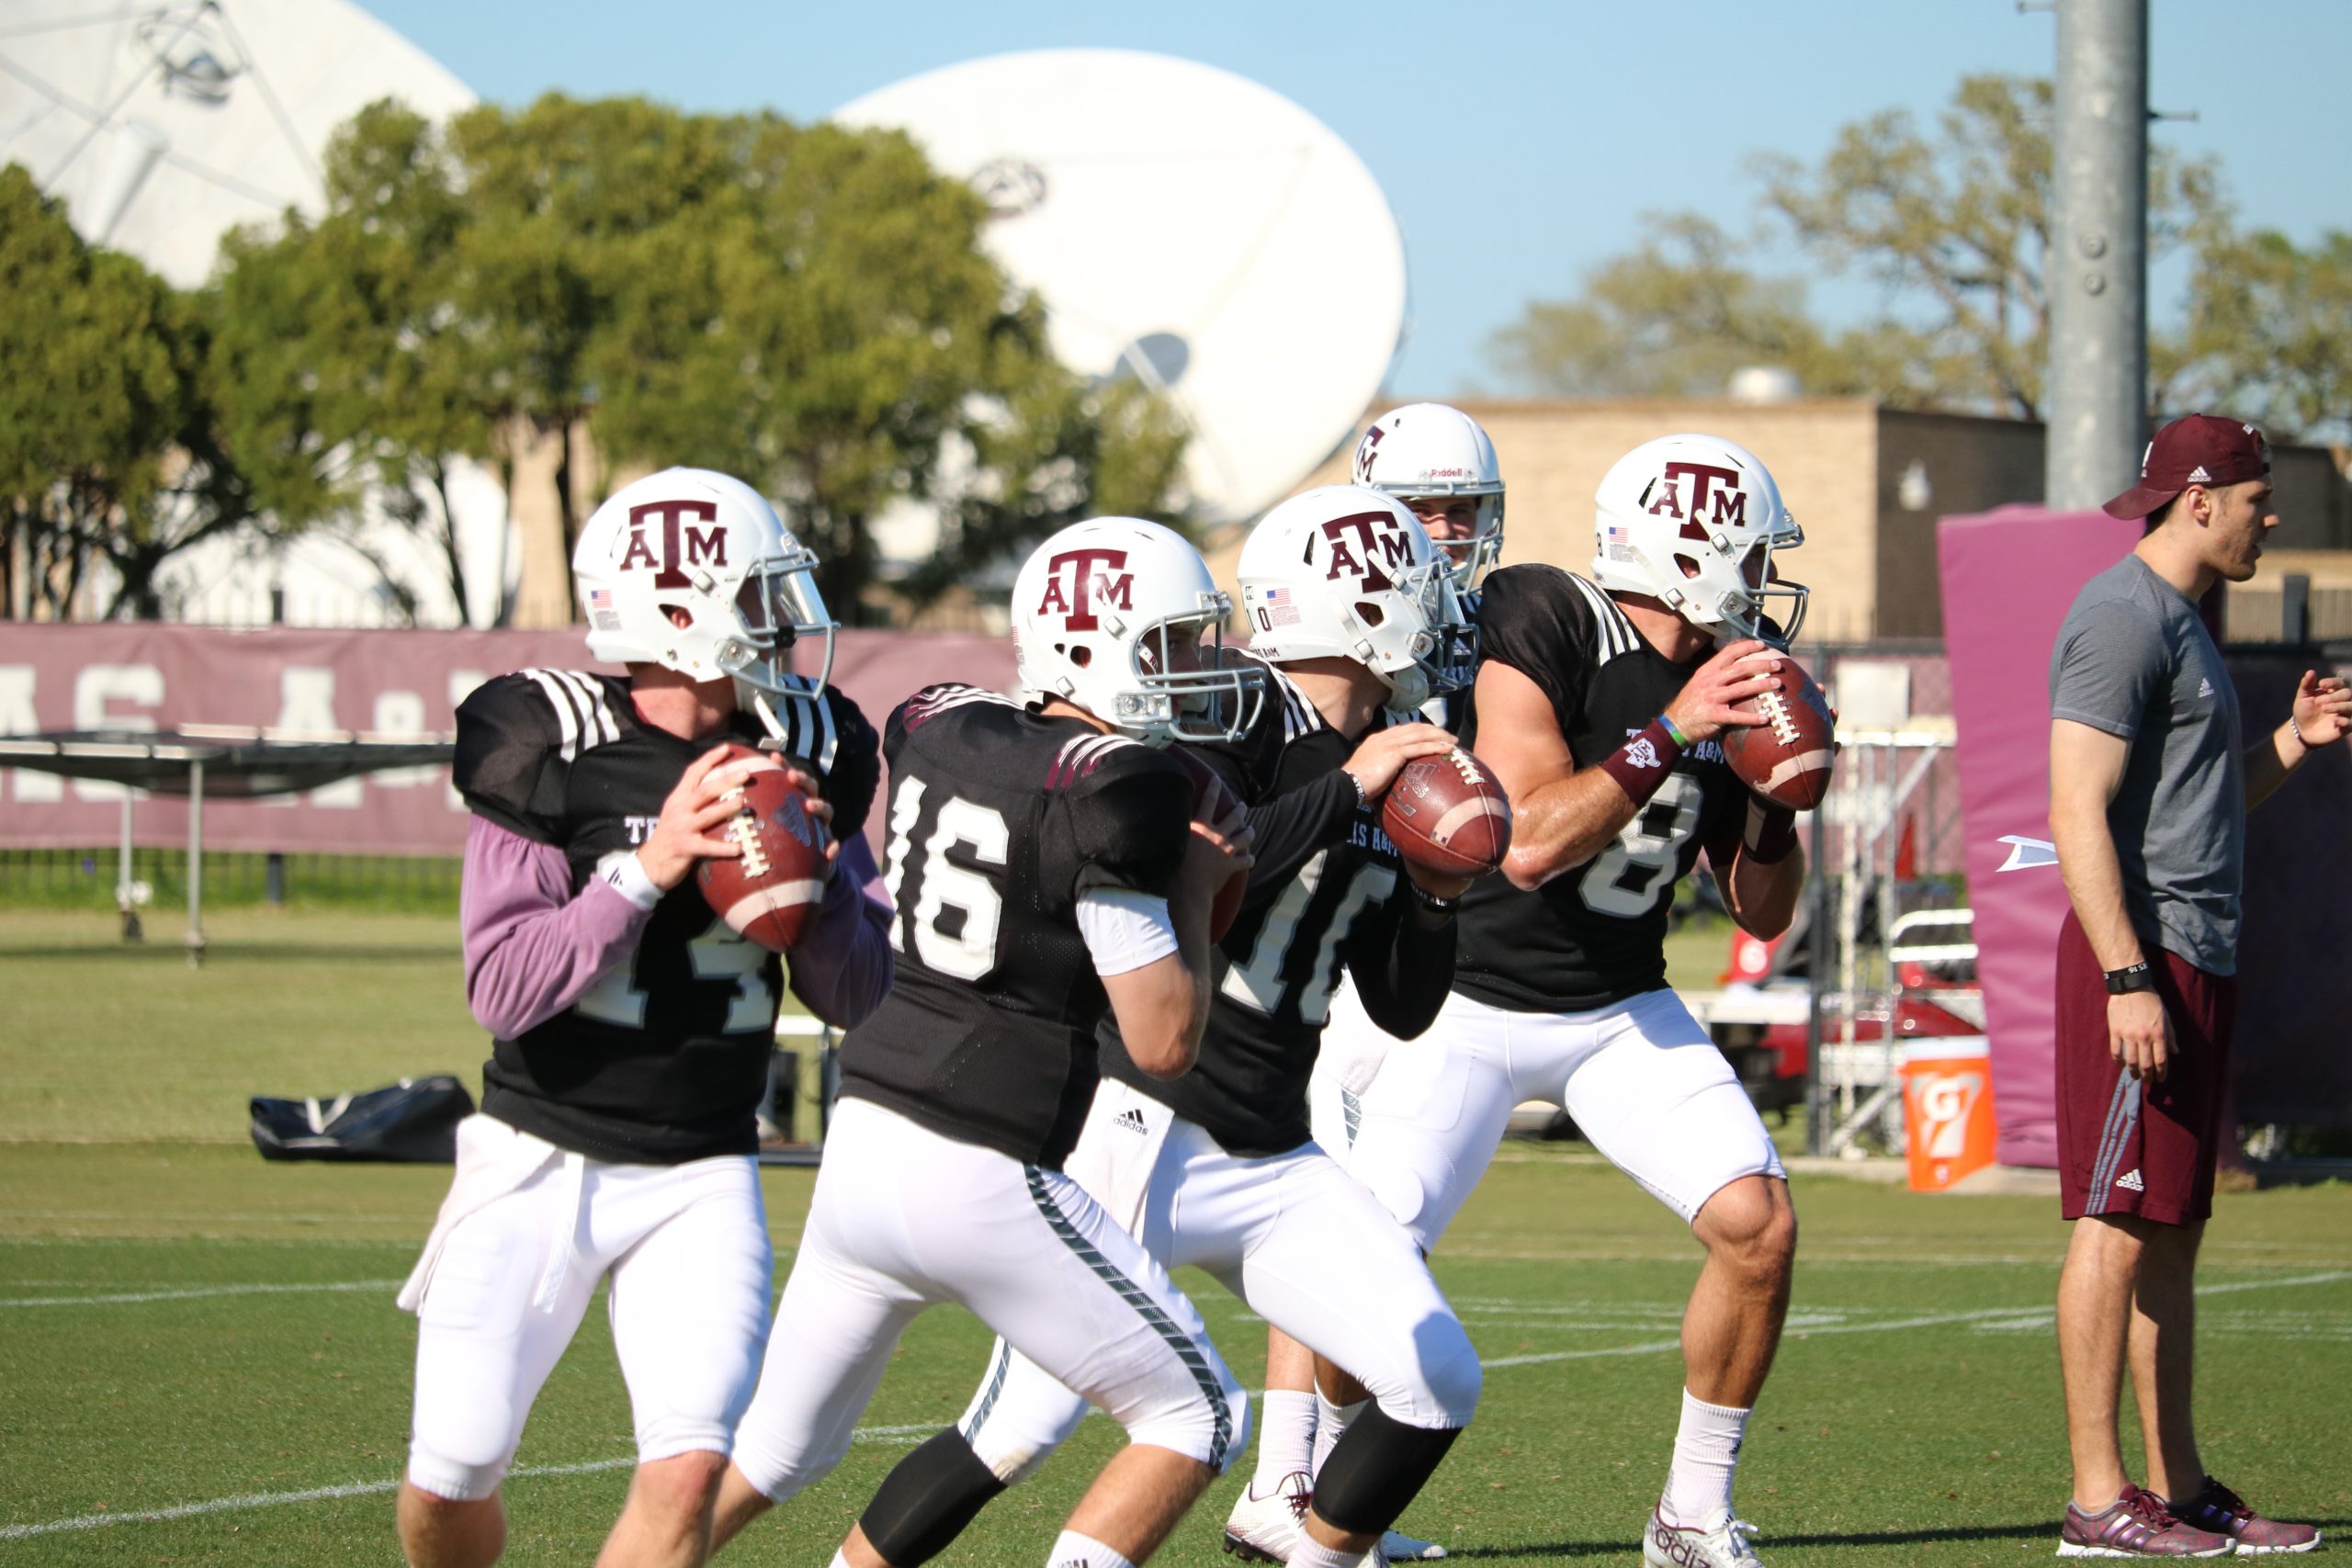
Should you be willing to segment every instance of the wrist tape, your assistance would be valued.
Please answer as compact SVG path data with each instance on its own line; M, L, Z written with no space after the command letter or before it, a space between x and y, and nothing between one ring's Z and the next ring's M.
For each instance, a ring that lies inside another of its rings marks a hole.
M1616 751L1600 760L1598 765L1612 778L1637 807L1646 803L1671 773L1683 750L1661 715Z

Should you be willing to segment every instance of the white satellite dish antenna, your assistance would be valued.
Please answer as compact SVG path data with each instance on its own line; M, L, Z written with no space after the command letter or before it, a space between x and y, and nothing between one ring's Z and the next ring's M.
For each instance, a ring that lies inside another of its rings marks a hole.
M288 206L316 214L324 205L320 157L334 130L370 102L390 96L436 119L472 106L475 95L430 57L346 0L49 0L40 6L9 6L0 21L0 161L21 163L46 194L62 199L79 233L136 256L176 287L195 287L209 275L220 235L235 224L275 220Z
M1036 290L1047 308L1053 350L1077 371L1102 377L1133 376L1165 390L1193 427L1187 478L1194 504L1213 522L1250 517L1282 497L1351 435L1381 386L1400 343L1407 295L1403 242L1385 197L1364 164L1330 130L1287 99L1240 76L1190 62L1120 50L1048 50L996 56L926 73L856 99L833 117L847 125L904 128L943 171L971 180L994 214L986 243L1015 281Z

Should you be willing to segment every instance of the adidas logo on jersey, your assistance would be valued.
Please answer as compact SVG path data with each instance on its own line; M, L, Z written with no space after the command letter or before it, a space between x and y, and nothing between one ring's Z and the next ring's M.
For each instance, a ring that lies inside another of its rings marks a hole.
M1125 1130L1139 1134L1147 1133L1148 1129L1145 1119L1138 1110L1131 1108L1119 1113L1114 1119L1114 1124Z
M2199 687L2197 695L2200 698L2210 697L2213 694L2214 689L2209 678L2200 678Z
M2145 1192L2144 1182L2139 1170L2135 1168L2119 1178L2115 1183L2115 1187L2138 1192Z

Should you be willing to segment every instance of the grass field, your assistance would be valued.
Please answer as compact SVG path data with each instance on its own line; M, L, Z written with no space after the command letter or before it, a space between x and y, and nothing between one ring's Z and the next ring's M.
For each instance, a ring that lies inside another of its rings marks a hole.
M404 1449L414 1323L390 1304L447 1179L443 1169L263 1165L240 1140L245 1093L364 1087L401 1072L474 1069L482 1043L463 1012L447 924L378 917L277 918L261 911L220 921L213 962L192 974L168 942L129 953L44 917L1 916L0 1135L0 1563L397 1563L389 1500ZM2023 1562L2049 1556L2066 1483L2049 1311L2064 1231L2046 1198L1921 1198L1877 1182L1800 1172L1794 1189L1804 1227L1792 1328L1748 1441L1739 1501L1772 1565ZM1488 1367L1480 1417L1404 1522L1465 1559L1634 1558L1639 1528L1663 1477L1679 1387L1674 1326L1696 1259L1683 1228L1589 1155L1514 1144L1457 1224L1435 1262ZM2226 1480L2278 1515L2352 1527L2352 1472L2333 1443L2352 1371L2352 1194L2338 1185L2223 1197L2206 1250L2199 1384L2207 1454ZM594 1312L537 1405L510 1488L513 1563L585 1563L616 1509L628 1479L629 1416L601 1314ZM977 1324L944 1309L917 1324L839 1473L758 1527L722 1562L820 1564L894 1460L962 1408L987 1348ZM1035 1568L1070 1503L1118 1436L1097 1418L1035 1483L999 1501L944 1561ZM1196 1273L1182 1279L1251 1386L1262 1363L1261 1327L1241 1304ZM1238 1473L1220 1483L1157 1562L1209 1568ZM765 1184L782 1274L807 1206L811 1173L774 1170Z

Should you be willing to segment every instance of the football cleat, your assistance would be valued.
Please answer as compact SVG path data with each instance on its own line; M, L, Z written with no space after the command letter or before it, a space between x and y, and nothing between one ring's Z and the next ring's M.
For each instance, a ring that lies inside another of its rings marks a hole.
M2233 1545L2231 1537L2198 1528L2176 1517L2159 1496L2126 1482L2114 1504L2098 1512L2086 1512L2069 1500L2056 1553L2063 1557L2129 1557L2152 1556L2213 1557L2230 1553Z
M1392 1529L1385 1532L1380 1546L1380 1554L1391 1562L1433 1561L1448 1557L1447 1549L1441 1544L1410 1537Z
M2256 1515L2234 1492L2209 1475L2196 1496L2184 1502L2169 1505L2171 1511L2188 1526L2230 1540L2236 1554L2299 1553L2313 1551L2321 1543L2321 1531L2312 1526L2278 1522Z
M1233 1508L1224 1531L1223 1551L1248 1562L1278 1564L1286 1562L1296 1541L1311 1502L1312 1477L1303 1470L1283 1475L1269 1494L1260 1495L1253 1479Z
M1652 1568L1764 1568L1747 1540L1755 1528L1726 1514L1713 1521L1694 1528L1670 1525L1663 1518L1662 1504L1654 1511L1643 1541L1644 1561Z

